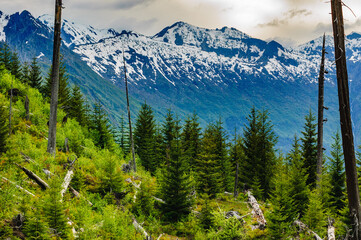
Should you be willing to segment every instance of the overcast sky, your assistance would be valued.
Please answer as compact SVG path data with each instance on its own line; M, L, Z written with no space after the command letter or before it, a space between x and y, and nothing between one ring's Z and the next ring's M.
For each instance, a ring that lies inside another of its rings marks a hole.
M209 28L220 28L224 26L234 27L254 37L264 39L281 39L282 43L291 42L303 43L319 36L324 32L330 32L331 28L330 4L328 0L63 0L64 7L63 18L76 22L100 28L107 28L112 27L117 30L128 29L147 35L153 35L161 30L177 21L183 21L197 26ZM0 10L8 13L12 13L26 9L36 16L44 14L54 14L55 0L1 0ZM356 16L353 15L349 9L344 8L345 23L347 33L354 31L361 32L361 0L344 0L344 3L350 7Z

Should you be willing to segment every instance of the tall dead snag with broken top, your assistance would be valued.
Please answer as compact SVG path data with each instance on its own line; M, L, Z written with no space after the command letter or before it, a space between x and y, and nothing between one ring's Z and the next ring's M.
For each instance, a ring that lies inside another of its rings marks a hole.
M124 66L125 84L126 91L127 105L128 118L129 126L129 131L131 143L132 157L132 166L135 173L136 171L135 152L134 149L134 143L132 131L131 118L129 102L128 85L127 76L125 59L124 54L124 48L123 51L123 60Z
M319 82L318 103L318 127L317 148L317 186L319 186L320 179L322 174L323 156L323 124L325 120L323 119L324 103L324 80L325 68L324 64L325 62L325 33L323 37L322 53L320 69L319 78Z
M344 34L344 28L342 8L343 4L341 0L331 0L332 21L334 38L335 54L339 104L340 120L342 137L343 151L344 155L346 176L347 192L353 233L350 239L357 239L361 238L361 217L360 200L357 175L355 154L351 118L349 97L348 78L346 60Z
M58 101L59 81L59 76L60 54L60 48L61 40L60 36L61 32L61 18L62 4L62 0L56 0L55 11L54 32L54 36L53 55L51 77L52 81L51 88L50 114L49 121L49 126L48 139L47 152L51 154L55 155L56 149L56 134L57 112Z

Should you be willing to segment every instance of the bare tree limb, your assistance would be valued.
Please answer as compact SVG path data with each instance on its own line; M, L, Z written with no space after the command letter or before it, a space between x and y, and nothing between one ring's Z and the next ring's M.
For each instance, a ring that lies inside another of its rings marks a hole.
M145 237L145 240L150 240L151 238L151 237L145 230L137 221L133 216L133 224L137 231L141 232Z
M309 230L308 226L299 220L298 219L294 221L294 224L298 226L301 231L306 231L310 234L312 234L315 238L317 240L321 240L323 239L319 237L317 233L316 233L310 229Z
M33 197L36 197L34 194L20 186L4 177L2 177L3 180L12 184L16 186L15 187L23 191L27 194Z

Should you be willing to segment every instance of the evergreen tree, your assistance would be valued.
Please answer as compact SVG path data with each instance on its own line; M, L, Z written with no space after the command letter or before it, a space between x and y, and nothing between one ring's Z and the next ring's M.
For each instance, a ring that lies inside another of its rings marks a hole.
M311 229L320 235L324 235L326 231L327 227L327 215L320 197L320 190L319 188L315 188L311 193L309 198L309 202L307 210L303 218L303 222Z
M302 144L302 149L303 167L306 171L308 174L307 184L311 186L311 188L315 187L317 171L317 142L316 123L313 122L317 119L315 117L310 110L308 115L305 116L305 121L304 131L302 131L302 133L303 137L301 138Z
M288 156L288 160L289 164L288 168L288 172L290 187L289 193L293 201L293 210L295 214L302 216L306 212L307 208L309 191L308 187L306 183L308 175L302 167L303 164L301 154L300 147L297 136L295 136L293 146L291 151Z
M33 58L31 63L30 65L30 69L28 81L31 87L35 88L39 90L41 90L42 77L41 76L41 71L36 58Z
M2 42L1 44L0 53L0 64L3 64L5 68L5 69L10 70L11 68L11 51L9 47L6 43Z
M24 227L23 227L22 231L28 239L34 240L39 239L43 240L50 239L48 235L48 226L43 216L43 214L38 207L30 211L28 211L25 215Z
M16 77L14 78L20 79L21 77L21 66L18 55L16 52L12 52L11 54L10 69L9 69L12 75Z
M106 114L103 109L99 102L97 102L94 107L92 117L91 115L91 120L90 129L92 132L93 137L95 145L103 149L110 146L111 144L111 139L112 137L109 122L107 118Z
M21 82L28 85L30 84L29 80L30 76L30 72L29 65L27 62L25 62L22 67L21 72L21 79L20 77Z
M271 196L270 200L272 208L270 212L268 217L269 221L268 229L272 239L284 239L288 238L291 224L296 216L293 210L293 204L294 204L289 191L290 184L287 175L286 170L282 164L283 163L279 163L274 179L274 188L270 195Z
M204 131L203 136L201 143L201 147L199 157L196 161L196 168L198 187L198 192L202 193L206 193L210 198L214 198L217 193L221 192L223 182L222 181L222 172L221 168L222 166L219 160L219 156L217 152L216 131L216 126L213 124L209 124Z
M337 132L333 138L335 142L331 145L332 149L331 154L332 157L329 157L330 162L331 192L330 190L331 200L331 205L335 210L338 214L345 206L345 194L344 196L345 188L345 176L343 156L340 134Z
M8 118L8 113L5 108L1 105L0 106L0 154L6 152L6 145L7 139L9 135Z
M72 89L72 94L70 98L68 103L69 107L68 109L69 117L73 118L77 120L81 126L85 126L87 122L86 116L85 113L84 101L83 96L81 92L79 87L76 85L74 85Z
M275 152L274 148L277 141L277 138L273 130L273 126L269 120L268 111L256 111L254 107L253 107L249 116L247 117L248 125L245 126L243 136L243 144L242 149L245 158L242 167L242 178L243 182L250 186L257 197L262 199L266 199L270 192L270 183L274 173L273 169L276 161ZM263 194L257 196L256 192Z
M122 191L124 179L123 180L122 173L120 167L118 163L118 159L112 156L108 150L103 150L102 152L105 157L106 155L106 160L102 162L101 169L101 173L99 177L100 179L100 186L98 190L103 196L107 194L108 193L121 193Z
M198 157L199 157L199 153L201 132L201 128L199 126L198 117L195 112L192 116L188 116L186 120L185 119L185 123L181 137L182 143L182 149L185 160L188 164L190 168L190 170L195 170L195 162Z
M136 151L140 158L141 163L144 168L154 174L158 164L154 158L155 154L154 152L155 128L155 124L154 115L152 110L150 106L145 103L141 106L141 109L138 114L135 125L134 136L134 140Z
M69 227L67 223L67 218L65 214L65 208L64 203L60 202L61 198L60 191L60 182L55 178L50 184L51 189L47 190L48 194L46 197L44 207L44 211L47 217L47 222L49 226L57 237L59 238L67 239L69 235Z
M235 178L235 184L234 188L235 194L234 192L235 198L238 194L239 186L240 186L239 181L240 175L239 171L241 162L244 157L243 155L242 148L242 142L239 134L237 134L237 130L235 128L235 132L233 142L230 149L230 158L232 169L235 174L234 176ZM237 171L237 164L238 166L238 174Z
M232 191L233 181L233 174L230 159L227 153L228 153L227 146L226 142L228 138L224 129L223 128L223 123L220 119L215 123L214 128L214 140L216 144L216 148L215 151L220 167L221 165L222 180L221 178L222 184L222 191Z
M171 139L168 146L168 164L164 167L163 171L163 175L161 179L161 189L162 199L166 202L161 205L161 210L165 219L170 222L174 222L178 221L190 213L190 208L192 205L192 199L190 198L191 186L191 182L188 174L186 169L185 163L182 158L181 155L180 130L179 121L175 120L172 125L173 127Z
M214 217L212 213L212 207L210 206L210 202L209 198L207 194L203 194L201 198L204 202L200 214L201 212L200 219L200 223L203 229L209 229L213 227L214 223Z
M63 56L62 55L60 59L59 76L59 89L58 102L59 106L66 107L64 108L68 107L69 102L70 98L70 91L68 85L68 79L69 79L66 68ZM44 97L49 98L50 100L51 94L51 75L52 75L51 71L52 71L50 67L50 70L46 79L45 85L44 85L42 90Z
M163 163L169 164L168 160L169 158L169 154L171 142L173 141L174 137L176 121L175 122L173 114L170 109L168 109L165 119L164 123L163 123L161 131L163 138L162 142L163 146L163 154L164 152L163 159Z

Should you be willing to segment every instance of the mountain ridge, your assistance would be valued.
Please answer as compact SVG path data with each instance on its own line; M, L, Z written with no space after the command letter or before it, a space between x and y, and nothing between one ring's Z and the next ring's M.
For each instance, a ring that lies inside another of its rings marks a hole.
M73 68L71 61L77 61L87 72L92 71L98 76L84 77L80 82L75 73L70 82L81 84L82 90L89 93L94 99L98 97L107 98L108 91L102 86L104 80L112 85L112 103L108 101L105 103L113 120L117 123L120 114L114 109L121 109L124 102L116 104L124 94L123 48L129 79L129 90L136 103L133 109L133 119L140 102L146 101L152 105L159 120L165 113L167 108L171 108L182 117L196 111L199 115L202 126L221 117L228 131L232 133L235 127L241 129L249 110L252 106L269 110L277 132L280 137L280 146L289 145L294 134L300 131L303 125L303 117L311 108L316 113L317 95L317 81L319 69L320 53L319 38L293 48L287 48L275 41L266 41L254 38L234 28L208 29L198 27L182 22L178 22L164 29L152 36L147 36L131 31L115 31L101 36L98 30L89 26L86 27L64 20L63 25L70 24L71 28L62 29L70 36L64 37L62 47L69 57L67 65ZM326 141L331 141L330 137L338 127L338 110L336 98L337 92L335 88L335 70L333 64L332 47L330 43L328 49L329 55L325 65L328 71L325 102L331 109L328 123L326 127ZM350 79L355 79L353 83L355 90L350 91L355 99L360 98L358 91L361 87L356 78L360 71L357 66L361 60L360 52L361 40L356 33L351 33L347 46L350 74ZM42 33L47 39L46 43L41 40L41 36L29 32L29 38L38 39L41 43L32 54L39 56L41 51L44 55L41 59L49 65L51 36L50 20L45 24L44 16L31 24L41 24ZM29 58L31 49L25 48L26 44L7 29L0 33L9 34L9 40L14 48L25 49L21 54L24 59ZM355 135L357 139L360 134L361 109L354 105L354 118L356 122ZM102 92L97 93L90 89L90 85ZM14 25L21 24L19 20L10 23Z

